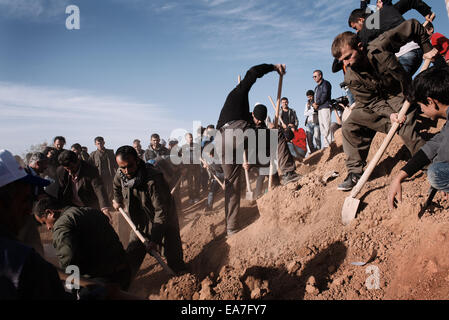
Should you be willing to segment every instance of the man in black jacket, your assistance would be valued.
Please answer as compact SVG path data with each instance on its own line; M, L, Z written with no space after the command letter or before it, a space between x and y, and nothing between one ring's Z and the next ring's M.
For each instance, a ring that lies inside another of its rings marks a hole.
M220 115L216 128L220 130L220 134L216 138L216 145L223 148L218 153L222 160L222 165L225 178L225 210L227 231L227 235L230 236L240 230L237 221L240 205L240 195L241 185L239 180L242 164L242 154L237 152L241 146L233 142L235 137L244 132L250 134L250 129L255 129L257 138L257 130L266 130L265 121L267 117L267 110L265 106L258 104L250 114L248 95L251 88L258 78L262 77L269 72L276 71L281 75L285 74L285 66L280 64L275 65L271 64L262 64L253 67L248 71L242 81L229 93L222 109ZM282 130L278 130L278 148L279 166L283 174L283 183L285 184L296 181L300 178L295 172L295 164L287 145L287 141ZM254 145L247 145L248 153L257 153L257 148L258 142ZM227 154L227 144L230 154ZM251 155L247 158L251 161ZM225 137L229 135L229 140Z
M96 167L82 160L79 160L77 155L72 151L66 150L59 155L58 159L61 165L57 171L59 187L58 199L65 205L69 206L90 207L101 210L110 220L111 218L109 211L110 203L102 180Z
M421 0L401 0L393 5L390 1L385 1L379 0L377 3L378 11L371 14L362 9L357 9L352 12L348 20L348 25L357 31L359 38L364 46L385 32L400 25L405 20L402 15L413 9L417 10L422 16L429 20L432 13L431 9L426 3ZM407 73L411 76L417 71L422 62L423 53L418 44L411 42L403 46L396 54L400 63Z

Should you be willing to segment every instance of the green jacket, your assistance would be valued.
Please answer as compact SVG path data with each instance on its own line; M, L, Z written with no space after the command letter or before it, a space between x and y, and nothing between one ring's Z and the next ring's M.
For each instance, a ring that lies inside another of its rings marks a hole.
M136 175L134 185L130 186L124 179L119 169L114 179L114 199L123 206L129 214L132 221L140 231L145 233L149 236L151 241L161 244L166 229L169 224L178 224L176 207L168 185L164 178L163 174L152 165L139 160L138 169Z
M88 275L92 277L106 277L113 274L127 266L125 252L121 243L117 235L104 214L100 211L95 209L84 207L66 207L60 216L56 221L52 229L53 237L53 245L57 252L57 256L62 268L72 265L78 266L82 275Z
M98 170L99 174L103 180L107 179L107 180L111 181L115 175L118 168L113 149L105 149L105 151L101 152L97 150L91 153L89 158L89 162L95 166ZM103 181L106 183L108 181Z
M411 41L414 41L419 44L425 53L429 52L432 48L428 35L420 23L416 19L405 21L395 28L383 33L377 38L369 43L367 50L367 56L372 69L371 71L348 68L345 77L345 81L352 93L358 106L368 106L375 112L383 115L388 116L397 111L390 108L388 104L382 103L390 96L396 96L407 92L411 82L411 78L405 71L399 63L394 53L399 51L400 47Z

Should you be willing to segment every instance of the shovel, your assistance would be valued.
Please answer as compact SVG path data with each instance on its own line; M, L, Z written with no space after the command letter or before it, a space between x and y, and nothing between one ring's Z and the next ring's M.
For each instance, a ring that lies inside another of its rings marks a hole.
M222 190L225 190L225 186L223 182L221 182L221 180L216 176L212 170L210 170L208 166L206 167L208 172L211 173L217 182L221 186ZM200 160L204 165L208 165L207 164L204 159L200 158Z
M369 178L372 172L378 163L384 152L388 146L396 132L399 127L399 123L394 122L391 127L386 138L384 140L381 146L369 164L368 167L356 185L352 190L350 196L346 198L342 210L342 223L345 225L349 224L355 217L360 203L360 200L356 198L356 197L365 184ZM402 119L406 114L410 106L410 102L405 101L398 115L398 119ZM421 70L421 72L428 68L430 64L431 60L426 60Z
M425 203L421 205L421 208L419 213L418 214L418 218L421 218L424 214L427 209L430 205L438 190L432 187L431 186L430 192L427 199Z
M128 216L121 207L120 209L119 207L119 211L127 222L131 228L135 233L139 239L145 246L146 249L149 254L155 258L162 267L168 274L172 276L176 276L175 272L167 265L159 254L158 252L153 249L148 250L148 246L149 242L140 232Z
M249 175L248 170L245 169L245 176L247 189L246 196L246 200L252 201L256 200L254 198L254 194L251 190L249 178ZM243 154L244 160L245 163L249 162L247 160L247 158L245 150Z

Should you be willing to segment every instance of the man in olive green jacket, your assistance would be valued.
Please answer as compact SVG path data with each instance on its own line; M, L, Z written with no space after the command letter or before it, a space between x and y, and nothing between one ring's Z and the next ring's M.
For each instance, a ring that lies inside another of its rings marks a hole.
M53 245L56 250L61 267L65 269L67 266L74 265L78 267L81 275L85 275L94 278L100 279L104 282L117 283L122 290L126 290L129 286L131 279L131 271L127 260L126 253L117 235L105 215L98 210L92 208L82 207L65 207L52 198L45 198L38 201L33 208L33 212L36 218L41 224L45 224L48 229L52 231L53 239Z
M412 155L416 153L425 142L418 134L415 128L414 110L409 111L405 119L398 119L398 114L405 100L411 81L410 77L399 63L395 55L401 46L410 41L414 41L419 44L425 53L424 58L429 60L435 56L436 50L432 48L429 38L425 30L417 20L409 20L384 33L364 47L356 35L351 32L345 32L337 36L332 45L332 55L344 64L347 69L344 82L348 85L356 101L356 105L349 116L342 124L343 146L347 158L346 163L348 175L344 182L338 186L338 190L349 191L355 186L362 174L364 165L368 154L371 142L377 132L387 133L393 122L403 123L398 132Z
M149 249L159 250L161 245L169 267L175 272L182 272L185 268L182 246L179 229L179 225L175 202L170 192L168 185L161 172L152 165L144 162L139 158L135 149L130 146L123 146L116 151L116 159L119 169L114 179L114 196L113 205L116 210L123 208L129 215L136 227L149 241ZM146 253L146 248L132 232L127 249L133 275L138 271Z
M117 164L115 160L114 151L111 149L105 149L105 143L104 138L99 136L95 138L95 143L97 150L91 153L88 161L97 168L100 176L104 184L109 200L111 201L113 197L113 180L117 170Z

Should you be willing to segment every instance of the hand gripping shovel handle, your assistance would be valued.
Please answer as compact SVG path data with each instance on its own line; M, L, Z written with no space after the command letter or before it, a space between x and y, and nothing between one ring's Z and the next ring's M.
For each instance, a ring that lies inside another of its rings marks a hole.
M149 242L140 232L136 227L129 217L124 211L122 208L119 208L119 211L131 228L135 233L139 239L145 246L149 254L153 256L159 263L167 273L173 276L175 276L176 275L172 269L166 264L158 253L154 250L153 249L149 250L148 247Z
M222 183L218 177L213 173L215 172L212 172L212 170L207 169L209 173L210 172L213 175L215 179L219 184L223 190L225 190L225 186L224 183ZM207 164L204 159L200 158L200 160L203 164Z

